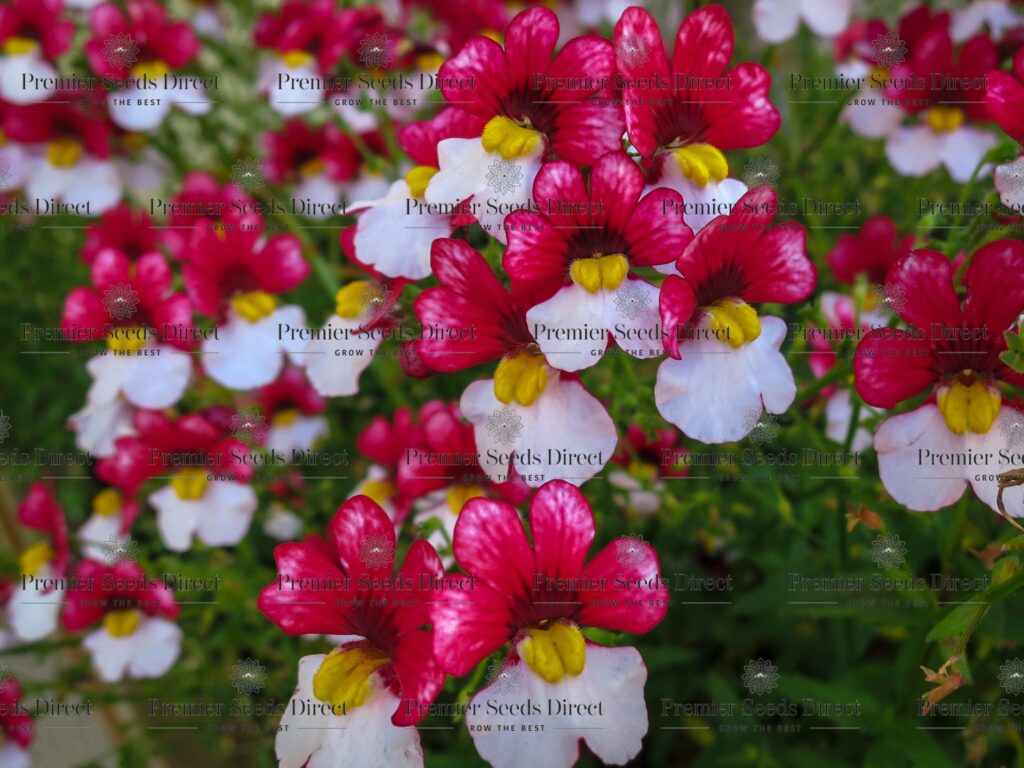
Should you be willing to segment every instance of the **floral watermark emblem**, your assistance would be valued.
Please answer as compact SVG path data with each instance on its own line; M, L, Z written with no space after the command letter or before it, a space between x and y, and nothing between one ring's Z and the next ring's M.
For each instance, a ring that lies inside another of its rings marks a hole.
M1016 695L1024 692L1024 660L1018 658L1014 658L1001 665L998 677L999 683L1005 692L1010 695Z
M243 408L236 412L231 418L229 425L233 435L237 439L249 443L258 443L264 440L268 431L268 426L264 417L258 407Z
M8 416L0 409L0 444L6 441L10 435L11 427L11 422Z
M623 567L631 567L643 562L647 554L647 548L645 545L644 538L638 534L628 534L617 539L615 543L615 556L619 565Z
M872 42L872 46L876 63L883 68L890 69L906 60L907 50L906 43L894 32L888 31L883 34L876 36Z
M523 179L523 171L516 163L503 159L494 161L489 167L486 177L488 186L501 195L506 195L517 190L521 186Z
M872 542L870 556L873 562L880 568L897 568L905 562L907 553L907 547L900 537L894 534L885 533L880 535Z
M616 47L616 52L619 58L627 65L633 67L643 66L648 60L650 52L650 48L647 42L638 36L627 34L621 39Z
M386 306L389 295L389 291L387 287L378 282L370 282L366 287L361 298L361 306L364 313L371 318L375 318L381 314Z
M750 661L743 667L742 682L745 688L752 694L758 696L769 693L775 689L778 683L779 675L777 668L772 661L762 658Z
M745 419L744 428L747 432L747 438L756 445L764 445L774 440L779 435L779 425L775 415L766 411L755 410L749 413Z
M519 665L510 663L508 659L502 660L495 659L490 662L486 674L486 679L489 685L495 687L498 693L505 695L515 692L520 686L522 677Z
M393 542L381 534L370 534L363 538L359 548L359 557L365 566L375 570L388 567L393 563L395 554Z
M232 167L232 181L248 193L254 193L263 190L267 184L259 161L253 158L245 158L234 163Z
M744 172L743 179L745 184L751 188L758 186L765 185L775 188L779 177L779 169L772 159L762 157L758 157L747 162L744 167Z
M618 312L631 320L635 319L643 313L650 305L650 295L640 287L640 281L626 280L616 294L615 299L615 305Z
M891 315L900 315L906 307L906 294L902 286L892 283L883 286L877 285L872 287L870 304L878 309Z
M139 54L139 45L129 34L121 32L107 37L104 41L102 55L109 66L115 69L128 69L138 62Z
M512 445L522 432L522 419L512 408L501 408L494 411L488 419L486 428L498 444L504 446Z
M129 284L119 283L106 287L102 299L102 305L104 309L111 318L117 320L129 320L137 310L139 302L139 295Z
M129 535L112 535L101 547L107 554L109 558L112 562L136 562L139 552L139 544Z
M1013 408L1006 408L1010 418L1002 420L1000 424L1000 431L1006 442L1006 447L1014 447L1024 442L1024 414Z
M389 67L393 62L395 58L394 44L386 34L378 32L366 35L360 42L358 49L358 58L367 69L381 69Z
M248 657L246 659L237 661L231 668L231 683L238 694L251 694L260 692L264 687L267 675L266 669L258 660Z

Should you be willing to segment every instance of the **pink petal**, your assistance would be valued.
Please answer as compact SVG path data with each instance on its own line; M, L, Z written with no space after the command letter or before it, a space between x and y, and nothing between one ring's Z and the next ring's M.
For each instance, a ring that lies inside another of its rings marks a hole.
M529 515L537 573L553 578L569 578L579 575L595 533L594 520L589 504L578 488L564 481L553 480L544 484L536 493L531 502Z
M583 606L577 615L578 620L585 625L640 634L650 631L664 619L668 605L668 588L662 580L655 550L648 543L629 540L630 547L639 547L640 552L631 552L627 559L621 555L622 540L617 540L605 547L584 569L582 576L605 585L602 589L583 590L578 594Z

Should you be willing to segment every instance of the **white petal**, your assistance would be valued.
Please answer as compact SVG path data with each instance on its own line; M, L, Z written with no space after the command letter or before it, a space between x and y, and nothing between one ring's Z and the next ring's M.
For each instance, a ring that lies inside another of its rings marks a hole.
M644 280L626 279L611 295L604 293L604 321L619 347L631 356L646 359L662 356L664 349L660 320L659 305L660 289Z
M116 440L120 437L137 434L131 419L135 410L124 400L119 398L105 402L87 402L85 406L69 418L69 422L75 432L77 445L80 449L100 458L106 458L114 453Z
M140 408L157 409L167 408L178 402L188 385L191 375L192 363L190 354L166 345L147 345L142 351L148 353L155 352L159 354L146 354L142 356L130 356L131 364L127 370L123 385L124 396L132 403Z
M313 694L313 678L327 654L317 654L302 657L299 662L297 686L280 721L280 728L275 739L275 751L279 764L279 768L302 768L310 756L319 749L335 718L332 714L308 709L306 705L317 701Z
M0 745L0 768L32 768L32 763L30 752L22 748L12 740L4 743Z
M121 181L117 166L112 162L90 158L84 158L73 169L75 173L73 183L64 190L63 200L70 205L82 207L88 205L88 209L92 215L101 214L115 205L121 199L123 192Z
M231 311L227 322L218 328L217 336L203 341L203 364L211 378L230 389L247 390L267 385L274 381L283 369L285 361L285 343L278 338L280 326L305 327L305 314L298 306L288 305L278 309L271 315L256 322L250 322Z
M625 764L639 753L648 724L644 692L647 672L640 654L632 647L605 647L587 643L584 672L554 684L547 682L532 672L521 660L508 673L511 678L483 689L472 699L466 720L478 752L493 768L571 768L578 759L578 742L582 739L603 763L615 765ZM498 714L494 711L528 712L531 704L542 709L540 715ZM565 703L575 707L575 711L564 713Z
M559 289L552 297L528 310L526 317L528 325L541 350L552 367L565 371L572 372L588 368L598 362L607 345L607 331L604 320L604 291L591 292L573 283ZM572 338L582 335L586 338Z
M654 184L648 186L646 191L665 186L679 192L684 202L682 213L685 223L696 233L718 216L730 214L733 206L748 190L747 185L735 178L727 178L719 182L711 181L703 188L684 175L678 163L673 161L667 161L663 164L661 178ZM655 267L659 272L670 274L676 273L673 262Z
M828 37L833 37L841 33L846 27L851 12L852 0L802 0L801 7L801 14L810 29L817 35Z
M271 426L267 434L266 446L268 450L276 450L290 457L293 451L306 451L312 448L317 441L327 435L329 431L327 420L323 417L299 417L292 423L286 426Z
M994 173L994 185L999 192L1002 204L1009 208L1019 215L1024 213L1024 154L1011 162L997 166Z
M417 200L411 196L407 183L402 179L392 185L385 199L366 203L354 203L351 207L355 209L369 205L369 209L360 214L356 225L355 242L356 252L360 260L387 276L418 280L430 275L430 255L431 245L435 239L449 236L452 230L448 218L416 209Z
M8 624L16 636L23 641L35 641L52 634L56 629L64 594L62 589L54 589L47 592L36 588L33 582L28 582L23 589L20 579L15 583L8 605ZM35 576L40 579L48 578L53 575L48 566Z
M212 107L212 105L204 87L185 82L174 90L169 92L169 99L172 104L177 106L189 115L203 115L208 113Z
M277 541L289 541L297 539L302 530L302 520L294 513L289 510L280 507L276 507L271 510L263 524L263 529L266 534Z
M845 443L853 411L850 391L845 389L837 389L832 396L828 398L826 405L826 435L832 440L841 445ZM872 436L864 427L858 426L855 431L851 445L851 450L855 452L863 451L872 446ZM863 422L867 415L862 408L860 421Z
M941 162L945 144L945 135L935 132L926 124L899 128L889 135L886 144L886 156L895 169L903 176L920 177L938 168Z
M131 653L133 649L132 637L114 637L102 626L86 635L82 640L82 645L90 654L94 669L102 681L110 683L122 680L131 660Z
M753 19L758 37L762 40L769 43L779 43L789 39L796 33L800 18L801 0L756 0L753 10Z
M0 147L0 162L8 171L6 184L0 185L0 191L6 191L21 188L40 163L39 157L20 144L8 141Z
M77 537L83 544L83 551L86 556L92 559L109 564L117 560L117 554L111 551L109 544L111 538L119 535L121 527L121 514L106 515L92 514L77 532Z
M942 161L948 170L952 178L959 183L966 183L989 149L997 143L996 137L991 133L964 126L948 134L942 152ZM987 174L987 169L983 166L979 172L979 176Z
M682 360L666 360L659 367L655 389L655 399L660 414L692 438L707 443L720 443L739 440L751 431L763 409L773 413L784 413L795 398L796 390L792 372L779 350L786 333L786 323L775 317L760 317L762 333L755 341L734 349L724 342L713 339L688 339L681 347Z
M233 481L216 480L209 483L206 492L201 500L197 501L202 507L197 516L199 521L197 536L207 546L232 546L238 543L246 534L257 506L257 496L252 487L246 484Z
M333 181L325 174L321 173L314 176L303 178L295 187L292 200L297 212L311 218L327 218L337 208L341 194L341 188L339 184Z
M363 324L361 320L347 320L333 314L324 327L324 332L333 336L347 330L347 338L318 339L309 342L302 360L309 380L321 395L331 397L352 395L358 392L359 375L369 366L373 359L373 353L381 343L380 333L357 332Z
M157 511L157 524L162 541L169 549L179 552L187 551L191 546L193 536L199 525L198 515L200 511L199 506L194 502L181 499L170 484L150 494L148 501Z
M110 92L107 97L108 110L114 123L125 130L139 132L147 132L158 128L163 122L172 108L172 93L158 83L156 88L144 90L133 88Z
M842 119L848 122L852 131L862 137L874 139L888 137L899 125L903 116L902 109L885 97L879 89L864 85L854 98L855 103L846 105L842 114Z
M29 80L27 88L23 76L27 75L42 79L50 79L58 77L58 73L48 61L40 56L38 51L23 55L0 57L0 97L13 104L24 105L45 101L55 89L49 86L41 86L36 82Z
M176 623L160 617L150 617L142 620L136 631L126 639L132 640L131 654L128 664L129 675L134 678L155 678L164 675L173 665L179 656L182 636L182 631Z
M319 73L314 66L288 67L282 60L277 59L262 67L260 78L261 90L266 91L271 105L275 111L284 116L293 116L313 110L324 100L324 91L321 87L307 88L299 88L291 78L319 78ZM278 78L283 78L283 82Z

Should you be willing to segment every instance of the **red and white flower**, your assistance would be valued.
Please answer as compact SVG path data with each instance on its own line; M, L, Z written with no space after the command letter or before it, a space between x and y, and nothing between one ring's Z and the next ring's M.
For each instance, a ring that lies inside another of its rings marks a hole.
M533 488L550 479L566 479L578 485L598 473L614 452L616 437L614 424L602 404L587 391L576 377L551 368L527 325L525 309L500 282L480 254L461 240L441 239L433 244L432 269L441 285L422 292L413 306L423 326L442 330L416 342L417 357L432 371L453 372L499 358L494 378L471 383L460 400L461 411L474 426L476 443L481 453L481 467L494 483L513 479L511 467ZM577 458L566 462L566 453Z
M90 654L93 666L101 680L109 683L122 681L125 677L133 679L162 677L173 665L180 654L182 631L174 621L180 611L172 591L155 579L148 578L137 564L125 560L109 566L92 560L83 560L75 570L76 586L68 590L61 623L66 631L77 632L101 623L82 639L82 645Z
M609 42L591 35L574 38L553 56L559 33L558 17L546 7L532 7L515 16L506 30L504 48L489 37L476 36L439 70L444 98L485 122L478 138L449 138L440 142L437 149L440 171L432 178L424 196L429 203L452 206L474 197L480 203L476 215L484 230L504 243L506 236L501 224L508 211L528 207L532 185L545 156L552 155L578 165L589 166L595 158L621 147L622 117L613 92L614 56ZM508 174L507 167L520 181L516 184L495 184L491 179Z
M660 305L666 352L673 358L660 364L654 398L661 415L692 438L708 443L735 442L753 430L764 411L775 414L784 413L795 399L796 389L792 372L779 350L788 331L784 321L776 317L759 317L751 302L791 303L809 297L816 283L816 269L805 253L806 230L799 224L772 225L778 197L768 186L760 186L743 195L729 215L714 220L697 235L676 262L680 275L670 275L663 284Z
M263 218L255 213L225 216L225 228L195 228L188 252L179 255L183 262L183 279L191 301L198 311L215 318L219 324L215 336L204 339L202 346L204 368L211 378L230 389L243 390L264 386L276 379L284 367L290 347L279 332L280 327L305 328L305 313L298 305L279 306L275 295L294 289L308 276L310 268L303 256L299 239L290 233L265 236Z
M28 751L34 736L34 727L30 710L31 704L22 701L22 689L17 680L9 676L0 687L0 734L4 735L0 743L0 765L4 768L32 768L32 759Z
M279 577L261 592L257 606L286 633L340 635L346 638L331 652L301 658L296 689L281 722L275 744L280 768L299 768L306 765L385 765L400 768L423 768L423 755L415 725L424 717L446 678L433 656L428 603L444 568L431 546L422 540L412 543L403 565L395 571L395 534L393 524L381 507L363 495L343 503L329 524L327 540L279 544L274 553Z
M107 487L92 498L92 514L76 532L76 537L81 543L83 553L85 557L111 566L125 555L121 550L126 544L135 521L140 513L140 505L135 498L125 496L115 488Z
M671 63L666 54L658 25L647 11L634 7L625 11L615 28L614 39L617 70L625 85L622 92L628 138L640 157L649 184L670 187L681 194L686 204L682 212L687 224L697 232L747 191L745 184L729 177L729 167L723 151L754 147L767 142L779 128L781 118L768 96L771 77L761 65L747 61L728 70L734 44L732 21L724 8L712 4L686 16L678 29ZM720 88L706 83L721 83Z
M1016 53L1013 62L1013 72L992 71L988 73L986 100L988 110L992 117L1006 133L1019 143L1024 144L1024 47ZM1024 153L1014 161L998 166L995 171L995 185L1000 194L1003 204L1019 214L1024 210Z
M683 201L677 192L662 187L641 197L645 185L642 171L624 152L609 153L596 162L589 177L589 189L581 171L563 160L545 164L535 179L533 196L540 213L521 211L510 213L505 223L509 244L504 256L504 267L511 277L514 291L523 288L538 299L525 318L549 365L562 371L577 371L597 364L610 336L629 354L643 359L661 355L663 345L658 308L658 288L630 272L632 268L675 262L693 236L679 212Z
M175 106L192 116L206 114L212 107L203 84L179 71L190 63L199 52L199 43L192 29L186 22L169 20L164 7L154 0L128 0L125 10L109 1L98 6L89 13L92 36L85 45L90 66L97 75L121 82L124 87L110 92L106 101L112 120L119 126L130 131L148 132L158 128Z
M13 104L28 104L46 100L56 89L56 81L59 75L54 66L55 60L69 49L74 33L74 23L63 17L63 3L59 0L13 0L0 8L0 98Z
M639 653L632 647L607 647L584 638L581 627L600 627L615 632L646 633L659 624L667 612L667 594L654 549L638 539L620 539L606 546L589 563L585 561L596 531L590 505L577 488L563 481L549 481L536 492L529 508L531 542L515 509L505 502L479 498L468 501L455 524L454 555L467 576L447 576L446 581L461 588L465 595L436 600L430 609L437 663L451 675L464 675L508 642L509 652L500 677L473 697L465 718L479 754L495 768L517 768L526 764L543 768L569 768L577 762L580 739L605 763L621 765L638 755L649 724L643 692L648 672ZM532 716L496 712L529 712L527 702L549 702L567 703L574 711L544 717L541 732L524 733L520 726L540 720Z
M327 403L311 385L300 368L288 367L276 381L264 387L256 393L256 400L262 410L262 414L269 422L264 446L269 450L275 450L290 458L294 451L302 452L309 450L330 431L327 420L322 414L326 411Z
M969 483L978 497L996 511L997 482L992 477L1017 465L1000 457L1002 451L1011 459L1020 451L1007 450L1020 440L1024 416L1001 392L1000 383L1020 387L1024 378L1010 370L998 357L1007 348L1003 333L1014 325L1024 306L1024 243L1001 239L976 250L963 276L964 302L958 296L953 263L938 251L918 250L903 257L891 269L886 284L902 288L906 298L900 315L910 328L866 335L858 345L855 361L855 385L862 398L869 404L887 409L927 392L928 400L913 410L890 418L877 429L874 439L882 482L895 500L917 511L936 511L958 500ZM1019 488L1006 492L1007 511L1016 516L1024 515L1024 499Z

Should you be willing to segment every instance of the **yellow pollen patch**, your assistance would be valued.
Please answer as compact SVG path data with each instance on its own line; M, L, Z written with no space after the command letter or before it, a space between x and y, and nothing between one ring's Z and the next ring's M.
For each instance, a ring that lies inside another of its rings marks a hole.
M545 628L532 628L527 630L528 636L520 645L520 654L532 671L550 683L559 683L566 675L577 676L583 671L586 653L584 639L579 629L573 624L556 622Z
M1001 396L998 390L988 386L970 371L960 374L950 385L940 388L937 394L937 403L948 428L956 434L963 435L969 430L976 434L987 434L1001 410Z
M467 501L474 498L484 497L485 493L480 486L469 484L455 484L448 489L447 494L447 502L449 507L453 514L458 515Z
M881 88L882 85L889 76L889 72L886 68L878 66L874 66L869 74L868 82L872 88Z
M147 142L144 134L136 132L126 132L122 137L121 141L126 148L130 150L138 150L144 148Z
M498 151L505 160L511 160L525 156L534 150L541 141L540 133L530 128L522 127L510 118L503 116L495 116L488 121L484 128L481 138L484 149L488 152Z
M282 53L280 57L288 67L295 68L310 64L315 60L311 53L301 50L293 50Z
M391 481L383 479L373 479L367 481L360 491L361 494L368 497L378 504L382 506L394 496L396 492L396 487Z
M336 315L346 319L356 319L363 315L368 308L369 302L373 295L374 285L371 281L353 281L339 290L336 295Z
M685 146L674 150L673 154L684 176L688 178L701 187L707 186L711 179L720 182L728 176L728 163L723 153L715 147L709 144L698 143Z
M3 44L3 54L13 56L26 55L32 53L38 49L38 44L33 39L17 36L13 36L6 39Z
M195 467L188 467L181 470L171 479L170 484L179 498L184 501L195 501L200 499L204 496L209 482L206 473L202 469Z
M111 487L102 491L93 498L92 503L92 509L94 514L105 517L110 517L119 513L123 505L123 501L120 493Z
M231 299L232 306L237 314L252 323L257 322L273 314L276 308L276 301L272 295L263 291L252 291L238 294Z
M510 404L514 401L523 406L531 406L545 389L547 380L547 369L543 356L527 352L501 359L495 372L494 383L495 397L503 403Z
M49 144L46 151L47 160L50 165L59 168L68 168L77 164L82 154L82 147L80 143L73 139L58 139Z
M336 650L328 654L313 677L313 692L315 697L322 702L331 704L334 715L343 715L350 712L365 702L371 691L371 677L378 667L391 662L385 652L372 648L355 648L347 650Z
M964 120L964 112L960 109L956 107L944 106L937 106L929 109L926 114L927 121L932 129L937 132L950 132L955 130L960 127Z
M620 253L589 258L577 259L570 264L570 276L575 283L591 293L595 293L600 290L615 291L626 277L628 272L628 262L625 256Z
M142 615L140 611L136 609L125 609L108 612L104 617L103 622L103 626L111 636L120 638L129 636L135 632L141 621Z
M0 129L0 146L4 146L7 143L6 136L2 129Z
M110 350L116 353L129 354L136 352L145 346L148 336L144 328L136 326L113 327L107 336L107 345Z
M423 71L436 71L444 64L445 59L441 54L432 52L419 55L416 60L416 68Z
M55 551L49 543L44 541L36 544L24 551L19 558L20 568L22 574L33 576L39 573L47 564L53 560L56 555Z
M275 413L271 419L272 423L275 427L285 427L290 426L297 422L300 416L299 410L294 409L285 409Z
M131 73L134 77L139 78L147 77L151 80L161 82L165 76L171 71L169 67L164 61L156 60L157 61L144 62L137 64L131 69Z
M300 166L299 170L300 176L307 178L319 175L325 170L325 165L322 159L317 157L307 161Z
M711 328L719 339L725 341L734 348L738 348L757 339L761 332L761 325L756 311L747 303L737 299L726 299L715 302L706 309L711 318Z
M419 199L423 199L427 187L433 176L437 174L439 169L431 166L420 165L413 168L406 174L405 180L413 197Z

